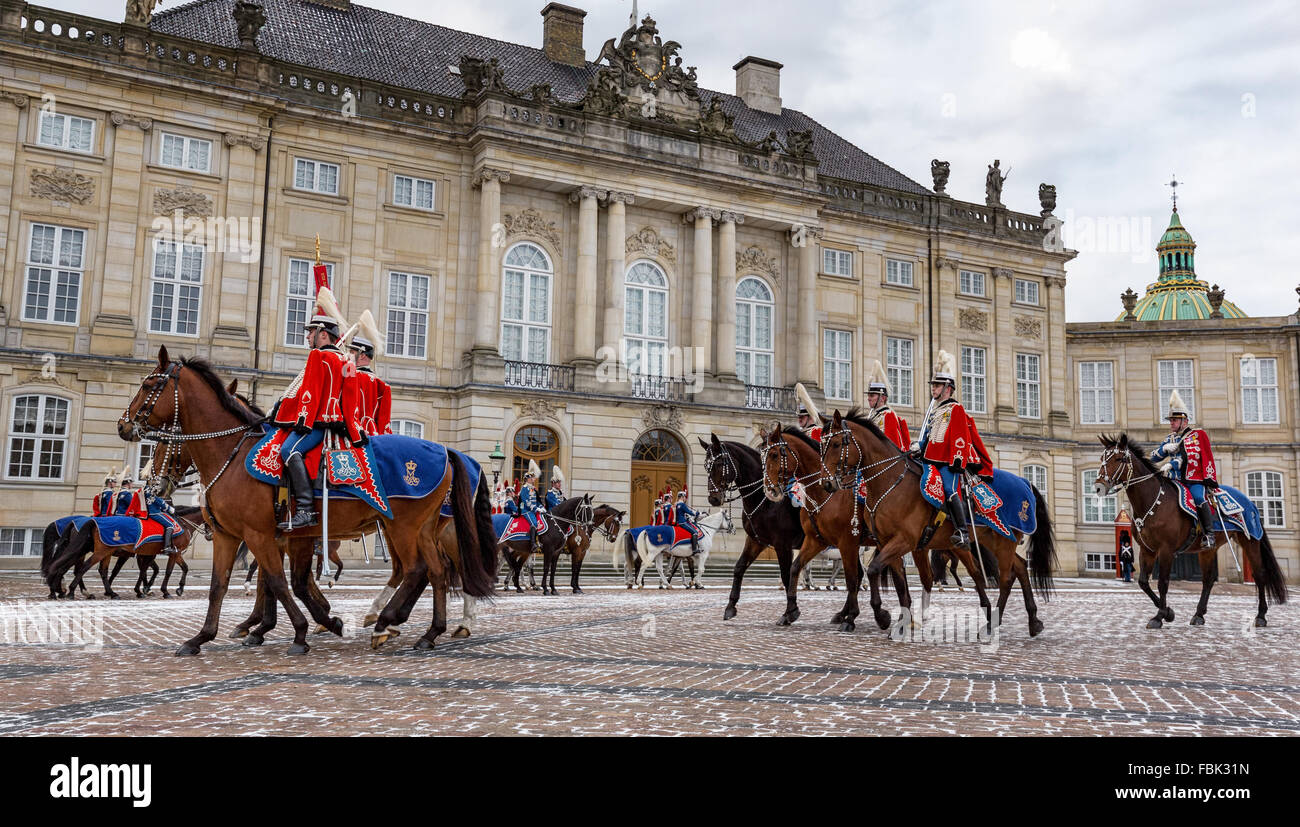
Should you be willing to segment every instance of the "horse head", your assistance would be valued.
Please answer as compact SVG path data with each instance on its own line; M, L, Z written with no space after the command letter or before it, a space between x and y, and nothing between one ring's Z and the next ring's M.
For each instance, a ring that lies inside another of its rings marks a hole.
M824 472L822 483L825 490L830 494L839 489L853 487L857 474L865 460L862 448L849 426L849 420L835 408L828 427L824 429L821 444L821 453ZM826 463L828 457L832 458L830 464Z
M1098 438L1104 449L1100 458L1100 465L1094 485L1094 495L1099 496L1108 496L1117 489L1128 484L1134 475L1134 466L1135 458L1126 433L1121 433L1118 437L1102 434Z
M738 483L738 473L734 459L722 444L714 432L709 442L698 439L705 452L705 467L707 483L707 500L710 506L719 507L723 505L726 492Z
M180 363L171 361L165 346L160 346L157 365L152 373L145 377L118 422L117 429L120 437L126 441L138 441L146 430L161 428L178 417Z

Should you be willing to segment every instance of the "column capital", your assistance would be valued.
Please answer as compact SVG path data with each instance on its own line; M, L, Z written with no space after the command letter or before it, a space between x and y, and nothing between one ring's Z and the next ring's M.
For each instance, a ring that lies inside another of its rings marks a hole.
M23 93L3 91L0 91L0 101L7 101L20 109L27 107L30 101L29 95Z
M797 223L786 233L788 238L795 247L804 247L809 246L806 242L808 239L817 240L823 239L825 234L824 228Z
M135 125L143 131L149 131L153 125L153 119L146 117L139 117L117 111L110 112L110 119L113 124L120 127L125 124Z
M1012 269L1003 267L996 267L992 269L993 276L997 277L1009 279L1016 275Z
M621 203L630 205L635 203L635 197L633 193L621 192L610 190L606 197L608 203Z
M604 200L608 195L608 191L594 187L588 186L582 186L570 193L569 198L570 202L576 203L584 199L591 198L599 200Z
M716 208L705 207L701 206L687 212L683 214L683 222L689 224L695 223L699 218L707 218L714 222L719 221L721 217L722 211Z
M949 268L955 270L959 269L961 262L958 260L940 257L935 259L935 263L940 269Z
M1066 285L1066 277L1062 276L1048 275L1043 277L1045 284L1049 287L1056 287L1064 289Z
M228 132L223 135L223 143L228 147L233 147L241 145L246 146L256 153L260 153L265 148L266 144L266 140L256 136L242 135L236 133Z
M720 214L720 222L740 225L744 223L745 217L743 214L736 212L723 210Z
M492 181L497 181L503 183L508 182L510 178L510 172L488 167L484 167L475 171L472 180L472 186L479 189L485 182Z

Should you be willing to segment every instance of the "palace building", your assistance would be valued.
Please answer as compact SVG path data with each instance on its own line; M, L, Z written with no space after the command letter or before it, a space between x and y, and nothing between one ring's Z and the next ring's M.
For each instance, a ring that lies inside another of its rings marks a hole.
M946 194L949 164L935 160L930 187L915 182L781 99L779 61L738 54L732 91L704 89L690 61L689 33L662 32L651 17L585 38L583 10L547 3L533 45L513 44L383 12L344 0L202 0L155 11L153 0L127 0L124 23L0 0L0 404L6 427L0 520L0 563L30 567L46 522L87 508L108 470L145 459L117 437L114 424L159 350L204 356L268 408L302 366L316 243L346 317L372 310L388 340L376 371L394 387L394 428L467 451L484 463L500 445L504 478L519 476L530 460L563 468L569 489L631 511L632 524L646 523L656 491L687 486L704 508L703 437L754 441L754 425L793 419L793 384L803 381L826 412L864 403L865 377L877 358L887 367L894 408L916 428L928 402L928 376L940 348L958 357L961 397L1001 467L1024 474L1049 496L1065 574L1084 571L1101 548L1106 506L1083 501L1093 425L1077 421L1085 365L1110 360L1112 416L1141 416L1148 432L1158 431L1155 377L1143 392L1136 370L1121 371L1117 348L1157 351L1179 325L1200 325L1222 354L1194 359L1197 378L1225 368L1224 329L1262 337L1265 320L1237 319L1068 325L1064 321L1065 266L1075 253L1045 242L1057 191L1043 184L1039 212L1021 213L1001 204L999 171L990 165L985 203L964 203ZM1269 444L1293 444L1290 406L1280 400L1280 423L1232 426L1244 450L1293 480ZM1200 386L1198 412L1238 416L1226 386ZM1288 353L1258 344L1282 377L1295 375ZM1171 265L1171 278L1190 275L1191 251ZM739 552L738 536L724 538L723 555Z

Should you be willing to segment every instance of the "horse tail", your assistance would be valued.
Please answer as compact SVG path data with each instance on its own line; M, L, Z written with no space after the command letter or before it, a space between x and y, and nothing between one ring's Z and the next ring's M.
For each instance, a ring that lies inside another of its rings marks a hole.
M1054 591L1053 570L1057 564L1055 548L1054 531L1045 497L1031 484L1035 500L1036 530L1030 537L1029 556L1030 572L1035 589L1046 602Z
M453 483L451 495L453 519L460 553L462 587L465 593L477 598L490 598L495 588L496 550L491 519L491 501L483 474L478 474L478 485L476 490L470 487L470 471L460 454L450 449L448 455L453 470Z
M51 563L48 581L52 582L57 579L61 579L74 564L88 553L93 552L96 529L96 523L92 520L86 522L79 531L74 529L71 538Z
M54 559L56 548L62 536L57 530L55 522L51 522L44 530L42 544L42 554L40 566L40 572L43 579L47 579L49 575L49 568ZM64 530L71 528L72 523L68 523Z
M1287 586L1266 531L1263 531L1259 545L1262 571L1255 573L1256 582L1265 592L1272 603L1277 604L1285 603L1288 596Z

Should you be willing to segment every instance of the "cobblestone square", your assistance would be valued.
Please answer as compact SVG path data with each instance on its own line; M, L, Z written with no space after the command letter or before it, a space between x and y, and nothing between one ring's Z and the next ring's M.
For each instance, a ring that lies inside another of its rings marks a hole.
M327 594L335 612L349 623L348 636L314 635L306 657L285 655L291 633L284 622L256 649L223 637L252 609L252 598L233 588L222 613L221 634L196 658L174 657L176 646L199 630L206 605L207 573L197 570L183 599L47 602L34 576L9 573L0 578L0 618L6 635L0 649L0 734L43 735L677 735L768 734L791 735L1292 735L1300 730L1300 615L1291 603L1270 609L1268 629L1253 630L1254 592L1239 586L1217 586L1204 627L1188 626L1197 595L1190 584L1174 584L1170 600L1178 619L1155 632L1143 628L1153 609L1136 587L1096 580L1065 580L1051 603L1041 604L1045 633L1030 640L1019 593L1014 593L995 643L892 641L864 613L854 634L841 633L826 623L844 600L844 592L800 592L801 620L790 628L775 626L785 598L770 579L747 582L736 620L722 622L727 583L711 577L704 591L627 591L614 581L594 579L583 595L506 594L481 607L474 636L464 640L441 639L432 653L409 648L429 621L429 600L423 599L401 637L376 653L355 627L382 583L378 572L354 572ZM103 632L103 648L39 642L35 622L28 622L27 643L17 642L18 618L66 618L73 612ZM935 592L932 618L963 618L977 606L973 592ZM462 614L457 599L451 603L451 629Z

